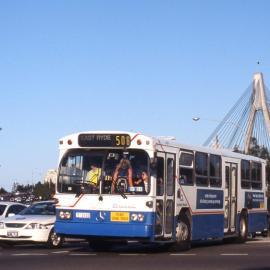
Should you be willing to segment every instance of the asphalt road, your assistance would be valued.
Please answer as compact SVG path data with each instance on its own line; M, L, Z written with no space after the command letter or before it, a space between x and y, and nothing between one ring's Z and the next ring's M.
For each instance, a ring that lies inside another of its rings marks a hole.
M69 270L69 269L76 270L97 270L102 269L107 270L111 269L118 270L128 270L132 269L147 270L154 269L156 270L163 269L167 270L172 269L185 269L183 270L193 269L208 270L213 269L217 270L221 269L258 270L263 270L270 269L270 239L266 238L248 242L244 244L219 244L197 245L187 252L169 252L142 246L136 244L132 244L127 247L118 247L110 252L93 252L86 243L67 243L63 248L54 250L48 249L41 245L29 245L19 246L9 249L0 249L0 270L18 269L22 270L27 269L49 270L50 269L56 270L60 269Z

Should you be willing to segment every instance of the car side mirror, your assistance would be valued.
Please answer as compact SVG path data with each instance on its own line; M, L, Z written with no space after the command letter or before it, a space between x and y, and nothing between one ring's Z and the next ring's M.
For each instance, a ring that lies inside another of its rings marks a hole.
M9 213L8 216L9 217L15 216L15 213Z

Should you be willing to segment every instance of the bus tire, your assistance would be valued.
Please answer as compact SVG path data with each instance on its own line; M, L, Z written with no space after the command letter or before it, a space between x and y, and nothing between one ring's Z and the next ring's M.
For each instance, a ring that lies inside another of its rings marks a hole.
M247 240L248 234L248 221L247 214L243 212L243 214L242 212L240 216L239 227L239 234L237 240L238 243L243 243Z
M180 215L176 226L176 243L173 245L172 250L177 251L182 251L187 250L191 248L191 227L189 219L187 216L188 215L182 214L184 215Z

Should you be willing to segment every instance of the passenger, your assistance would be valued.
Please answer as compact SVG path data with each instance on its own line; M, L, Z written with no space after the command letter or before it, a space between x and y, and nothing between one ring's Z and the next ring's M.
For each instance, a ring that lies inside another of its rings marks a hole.
M148 184L149 180L148 182L149 179L148 174L146 170L143 170L141 173L140 178L138 180L134 181L134 183L136 186L140 186L142 185L144 189L144 190L147 194L149 192L148 187L149 185Z
M127 180L129 187L133 187L132 178L132 174L133 174L131 165L129 160L125 158L122 158L116 168L113 175L112 184L112 193L114 193L117 182L117 181L119 178L123 178L127 179Z
M89 185L95 188L97 187L99 179L101 175L101 168L98 168L97 164L91 164L91 167L90 165L91 170L87 173L86 180Z

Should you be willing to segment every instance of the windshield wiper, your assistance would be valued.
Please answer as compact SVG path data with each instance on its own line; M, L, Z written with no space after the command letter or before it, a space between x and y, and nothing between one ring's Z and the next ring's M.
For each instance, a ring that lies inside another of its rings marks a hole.
M125 192L122 192L117 186L116 189L117 187L117 192L125 199L129 198L123 193Z

